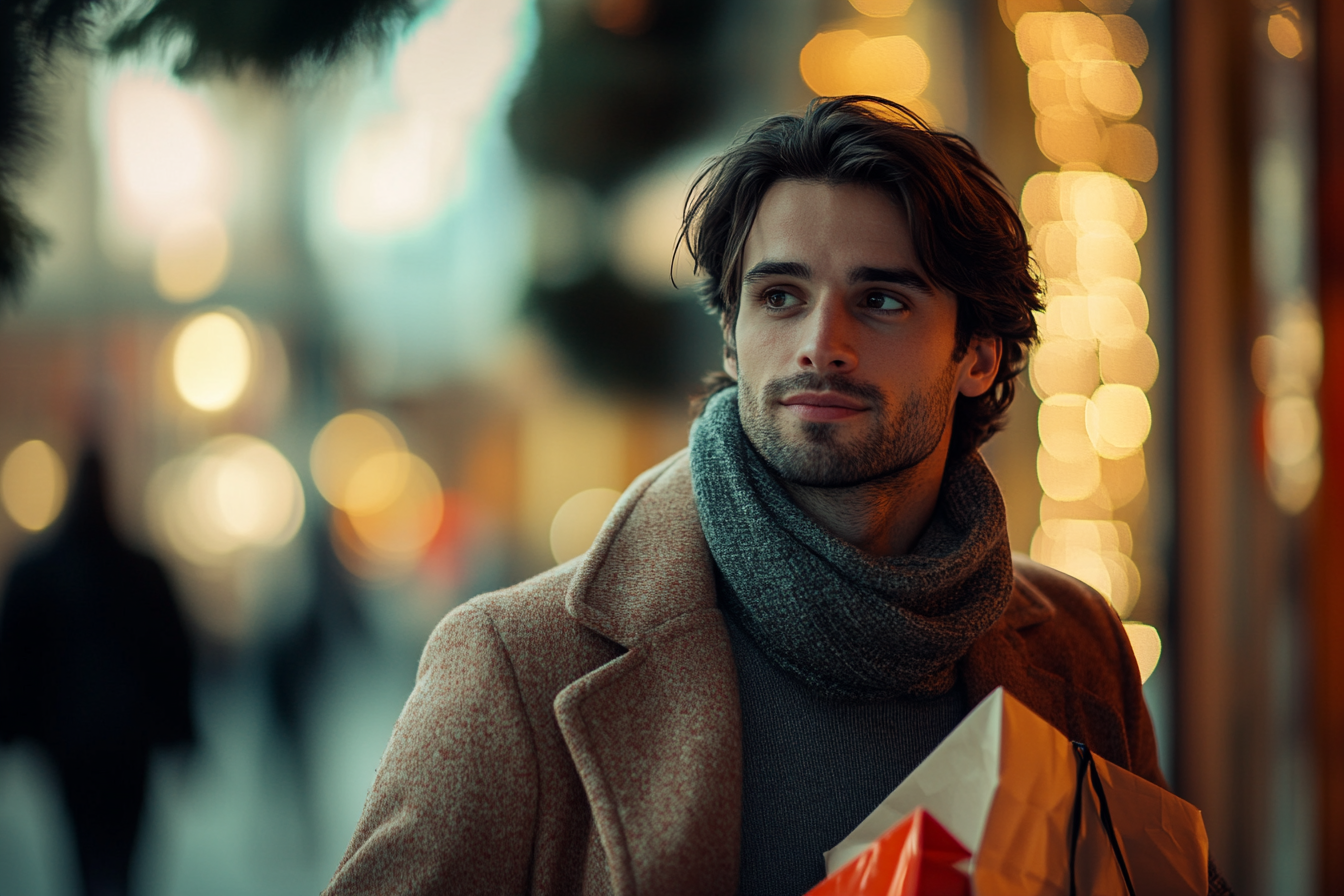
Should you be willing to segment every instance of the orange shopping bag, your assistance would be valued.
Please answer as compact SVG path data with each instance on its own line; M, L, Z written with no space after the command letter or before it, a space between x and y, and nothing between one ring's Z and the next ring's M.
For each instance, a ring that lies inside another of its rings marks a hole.
M912 813L882 836L857 857L809 891L805 896L970 896L969 879L961 867L972 854L935 819L921 808L916 808Z

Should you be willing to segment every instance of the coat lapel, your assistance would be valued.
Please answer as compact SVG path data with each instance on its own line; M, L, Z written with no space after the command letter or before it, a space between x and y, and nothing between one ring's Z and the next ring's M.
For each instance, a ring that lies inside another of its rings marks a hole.
M741 727L735 666L722 616L716 607L712 567L696 513L684 452L640 478L624 495L577 572L567 597L567 609L579 621L627 650L622 656L572 683L555 698L556 717L587 794L615 894L733 893L737 884L741 804Z

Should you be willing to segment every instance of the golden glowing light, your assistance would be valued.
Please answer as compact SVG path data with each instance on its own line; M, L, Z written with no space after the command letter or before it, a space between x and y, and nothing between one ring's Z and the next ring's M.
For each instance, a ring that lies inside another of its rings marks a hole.
M220 411L234 404L247 386L253 365L252 341L235 313L207 312L192 319L178 334L173 348L172 363L174 383L183 400L193 407L206 411Z
M146 493L146 513L159 538L185 559L198 564L217 564L244 547L277 548L291 541L301 525L305 509L302 486L293 467L273 445L251 436L233 434L214 439L195 452L167 463L154 474Z
M1299 26L1294 17L1283 13L1278 13L1270 16L1267 27L1268 39L1275 50L1283 56L1290 59L1295 58L1303 52L1303 41Z
M1062 6L1062 0L998 0L999 10L1005 25L1010 29L1015 29L1025 15L1035 12L1047 12L1060 10Z
M154 275L156 290L166 299L177 302L190 302L208 295L217 289L227 273L230 251L227 229L218 215L206 208L200 208L169 221L159 235L155 245L154 260Z
M1038 427L1042 446L1054 457L1066 462L1086 463L1095 458L1096 452L1090 439L1086 422L1091 401L1082 395L1064 394L1052 396L1042 403L1038 417Z
M368 458L356 468L347 481L340 507L352 516L363 516L379 512L393 503L405 490L413 456L404 451L387 451Z
M1105 157L1105 167L1112 172L1129 180L1146 182L1155 175L1158 164L1158 153L1156 141L1151 132L1144 126L1131 123L1118 123L1107 128L1107 151Z
M1035 352L1030 363L1030 376L1033 387L1041 397L1046 398L1052 395L1067 393L1090 395L1097 388L1099 381L1098 355L1090 344L1070 339L1047 339Z
M1141 274L1141 265L1137 250L1132 240L1120 225L1109 221L1094 221L1088 223L1077 239L1077 273L1082 284L1092 290L1108 279L1123 279L1137 281Z
M443 493L437 476L424 460L407 453L404 457L404 473L401 477L401 487L388 503L372 513L349 516L350 524L363 544L376 555L389 560L417 558L433 538L442 522L444 506Z
M1081 163L1100 165L1108 156L1108 130L1097 115L1068 106L1056 105L1043 110L1036 120L1036 136L1038 145L1044 154L1054 162L1059 165Z
M1320 436L1320 419L1314 402L1309 396L1289 394L1271 397L1265 404L1265 445L1268 456L1277 464L1287 467L1300 463L1317 452Z
M801 50L799 60L801 74L808 87L819 96L833 96L846 94L852 81L849 70L849 60L854 50L867 39L867 35L858 30L846 29L817 33Z
M1151 388L1155 382L1159 371L1159 359L1155 345L1147 334L1133 330L1116 338L1103 340L1099 348L1099 364L1102 381L1106 383L1133 386L1145 391Z
M1148 40L1140 25L1132 18L1126 15L1104 15L1102 19L1110 35L1115 58L1120 61L1136 68L1141 66L1146 60L1149 50Z
M1140 448L1148 436L1151 426L1151 412L1146 396L1142 390L1132 385L1100 385L1091 398L1095 413L1089 416L1088 431L1100 456L1114 459L1128 456Z
M855 89L851 92L873 94L896 100L916 97L928 86L931 70L929 58L921 46L906 34L867 39L851 52L848 67Z
M1121 458L1102 458L1101 463L1101 473L1102 483L1113 508L1118 509L1128 504L1141 494L1146 483L1146 466L1142 448L1134 453Z
M566 501L555 514L550 531L550 544L553 557L558 564L583 554L588 550L620 495L617 490L605 488L595 488L580 492Z
M113 190L123 221L144 232L152 233L184 208L199 207L223 208L228 190L229 160L227 142L202 98L156 77L127 72L118 77L109 94L107 116L109 164Z
M358 410L339 415L327 423L317 435L310 450L310 470L319 493L333 506L344 509L353 502L356 509L369 513L390 504L403 485L410 466L397 467L406 451L405 440L395 424L382 415L370 410ZM391 495L379 496L380 470L385 468L387 456L393 457L391 476L395 481ZM354 494L349 494L353 482L355 486Z
M1289 465L1271 463L1267 470L1267 480L1271 495L1281 510L1290 515L1299 514L1310 505L1316 494L1322 474L1322 460L1318 450L1305 455L1301 460Z
M851 6L861 14L873 17L885 17L902 16L906 14L912 4L912 0L850 0Z
M1043 446L1038 450L1037 461L1038 478L1045 494L1058 501L1077 501L1087 498L1095 492L1100 484L1100 464L1096 453L1067 460L1055 457Z
M0 468L0 495L7 513L19 526L30 531L40 531L52 523L59 514L66 496L67 477L65 468L58 454L46 443L40 440L31 440L21 444L11 451Z
M1093 12L1100 15L1104 15L1124 13L1131 5L1134 0L1083 0L1084 5Z
M931 71L928 55L910 36L900 35L871 38L856 29L819 33L800 52L800 70L808 86L819 95L866 94L881 96L900 102L912 101L927 87Z
M1139 667L1141 681L1146 682L1157 666L1161 655L1162 645L1159 634L1153 626L1132 622L1125 622L1125 629Z

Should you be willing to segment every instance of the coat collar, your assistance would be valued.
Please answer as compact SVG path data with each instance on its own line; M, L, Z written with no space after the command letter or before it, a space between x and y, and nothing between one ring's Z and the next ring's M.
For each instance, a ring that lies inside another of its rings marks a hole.
M631 647L650 632L684 613L716 607L712 560L701 529L692 488L688 450L683 450L639 477L621 497L579 567L566 596L566 609L576 620L625 648Z

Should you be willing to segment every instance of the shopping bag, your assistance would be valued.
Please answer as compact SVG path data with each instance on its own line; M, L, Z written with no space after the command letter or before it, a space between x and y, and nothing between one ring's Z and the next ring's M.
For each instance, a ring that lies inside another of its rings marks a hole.
M971 853L935 819L921 808L917 809L881 836L841 869L810 890L804 896L970 896L969 879L962 867Z
M1157 894L1207 894L1207 837L1199 810L1169 792L1092 754L1067 738L1000 688L991 693L852 833L826 855L828 875L837 872L918 807L935 817L971 854L969 869L972 891L983 896L1015 894L1119 896Z

